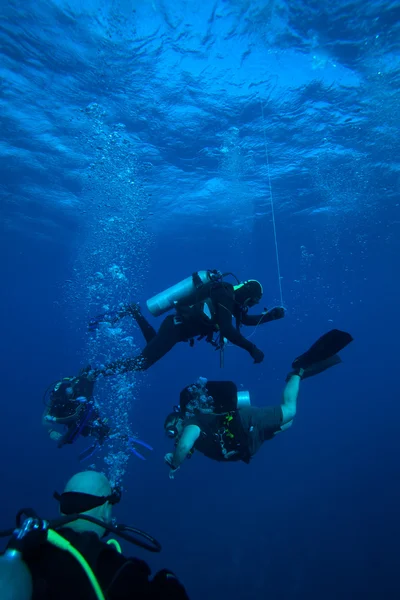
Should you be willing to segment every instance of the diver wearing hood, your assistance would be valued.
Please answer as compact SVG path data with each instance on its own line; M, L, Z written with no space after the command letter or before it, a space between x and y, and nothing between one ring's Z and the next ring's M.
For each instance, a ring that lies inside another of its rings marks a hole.
M57 443L58 448L74 443L79 436L95 438L101 445L111 432L107 419L102 417L98 406L93 397L94 382L90 381L86 378L77 377L67 377L51 385L46 391L44 397L46 407L43 417L43 424L48 430L50 438ZM57 431L56 426L64 428L64 431Z
M284 308L277 307L257 315L248 314L249 309L260 303L263 293L263 288L257 280L249 280L233 285L223 280L225 276L217 271L200 271L147 301L147 307L155 317L174 308L175 314L166 317L157 333L145 318L138 305L132 304L111 315L101 315L90 321L90 329L94 331L105 322L114 324L121 318L127 315L133 316L144 335L147 345L137 357L117 360L101 369L90 373L90 377L94 379L101 374L105 376L132 371L145 371L162 358L179 342L189 342L192 347L195 337L199 340L204 339L218 349L222 347L226 341L247 351L256 363L261 363L264 358L263 352L241 334L240 329L242 325L254 327L284 317Z
M126 600L134 598L138 600L189 600L184 587L170 570L161 570L151 580L149 567L145 561L135 558L127 558L122 554L119 543L115 540L102 541L102 537L111 533L152 552L160 552L161 545L148 534L132 527L112 524L112 506L119 502L121 495L118 489L113 489L104 474L92 471L75 474L67 484L63 493L53 495L60 503L61 519L49 522L41 519L30 509L21 510L17 516L17 529L0 532L0 536L12 536L6 550L0 557L0 595L3 600L96 600ZM25 514L27 518L21 523L21 516Z
M114 440L120 440L126 445L128 450L142 460L146 459L136 446L152 451L152 447L135 436L131 436L112 429L106 417L102 416L100 408L93 395L95 382L81 375L90 370L90 365L76 377L66 377L48 387L43 398L46 407L42 420L43 424L48 430L50 438L57 443L58 448L73 444L77 441L79 437L91 438L92 444L79 454L79 460L85 460L89 458L106 442ZM55 427L61 427L64 431L58 431Z

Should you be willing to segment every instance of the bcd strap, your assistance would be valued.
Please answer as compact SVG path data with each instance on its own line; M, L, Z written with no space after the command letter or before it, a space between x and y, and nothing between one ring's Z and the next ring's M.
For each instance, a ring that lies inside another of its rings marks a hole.
M192 275L193 282L197 290L198 289L204 285L198 273L199 272L194 272Z

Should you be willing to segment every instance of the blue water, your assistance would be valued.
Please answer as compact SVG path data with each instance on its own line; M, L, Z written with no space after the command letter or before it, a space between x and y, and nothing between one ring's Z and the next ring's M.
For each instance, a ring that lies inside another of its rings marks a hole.
M147 530L163 543L163 554L154 558L124 545L124 551L147 559L154 570L166 565L179 573L192 599L354 599L399 597L399 418L398 375L400 235L399 151L400 7L396 2L287 2L167 0L62 2L9 0L0 6L1 255L2 433L0 438L2 506L0 528L9 527L18 508L29 505L48 518L58 512L51 494L81 467L76 457L85 444L57 450L42 428L42 394L49 383L88 364L135 354L143 344L139 331L127 320L119 332L106 332L91 340L85 327L89 317L120 302L145 299L198 269L216 268L263 281L265 307L280 304L271 200L274 208L286 319L258 328L252 340L266 353L264 363L256 366L242 350L228 347L223 372L215 352L204 343L179 346L146 374L125 377L98 391L105 408L155 448L145 463L131 456L123 475L124 499L116 511L117 518ZM161 427L181 388L199 377L231 379L251 392L254 405L278 404L290 362L320 335L334 326L351 332L356 341L343 353L344 364L302 385L295 427L264 446L250 465L221 465L195 455L170 482L162 457L171 449ZM101 455L92 460L97 469L110 469Z

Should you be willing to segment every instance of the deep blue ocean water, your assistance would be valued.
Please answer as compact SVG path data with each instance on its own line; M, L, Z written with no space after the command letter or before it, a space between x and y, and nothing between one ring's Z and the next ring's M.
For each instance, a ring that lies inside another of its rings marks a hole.
M58 514L52 495L81 466L76 457L84 444L57 450L42 427L42 394L49 383L88 364L135 354L144 344L137 327L125 320L119 332L107 331L90 340L86 325L89 317L123 301L141 301L199 269L214 268L263 281L265 307L280 304L271 204L272 193L286 318L259 328L252 339L265 353L264 363L256 366L242 349L227 348L223 371L213 350L205 343L179 346L147 373L128 376L98 392L111 417L119 402L135 433L155 448L145 463L131 456L123 476L124 496L115 516L152 533L164 546L160 557L133 550L155 570L168 565L182 578L192 599L392 599L400 597L398 540L400 535L399 404L398 384L400 207L399 95L400 6L397 2L231 1L96 0L2 2L0 8L1 303L2 327L1 528L9 528L19 507L32 505L43 517ZM171 447L161 427L181 388L200 377L230 379L251 392L254 405L278 404L290 363L321 334L334 327L350 331L356 340L343 353L343 365L303 383L295 426L263 447L251 464L217 464L195 455L170 482L162 457ZM92 460L97 469L109 469L102 455ZM149 317L156 328L162 320Z

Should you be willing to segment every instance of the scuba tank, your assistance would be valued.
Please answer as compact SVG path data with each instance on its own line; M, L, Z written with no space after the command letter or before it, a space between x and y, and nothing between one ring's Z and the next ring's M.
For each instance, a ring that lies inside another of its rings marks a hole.
M237 387L233 381L208 381L204 378L200 378L196 383L185 387L180 394L180 412L185 413L188 406L197 408L198 412L202 412L203 398L204 395L209 402L206 404L210 404L210 396L212 400L212 412L217 414L234 411L240 408L251 405L249 391L238 391Z
M240 408L247 407L251 406L250 392L248 391L238 391L237 394L237 408Z
M156 317L161 315L170 310L177 304L190 305L195 304L202 299L203 293L200 294L203 288L209 284L222 280L222 275L219 271L213 270L203 270L195 272L189 277L150 298L146 303L148 309L151 314ZM203 295L205 299L207 294Z
M23 559L22 552L12 548L6 550L0 558L0 598L3 600L31 600L33 591L32 578L29 570Z
M179 411L183 420L197 414L212 414L216 417L217 428L210 433L202 432L202 437L210 437L214 444L220 447L221 457L215 460L242 460L248 463L251 459L247 438L237 412L241 407L250 406L250 395L248 391L239 392L234 382L230 381L208 381L204 378L200 378L197 382L183 389L180 394L180 402ZM196 446L199 451L208 455L201 446ZM175 433L173 429L169 430L177 437L177 431L175 426Z

